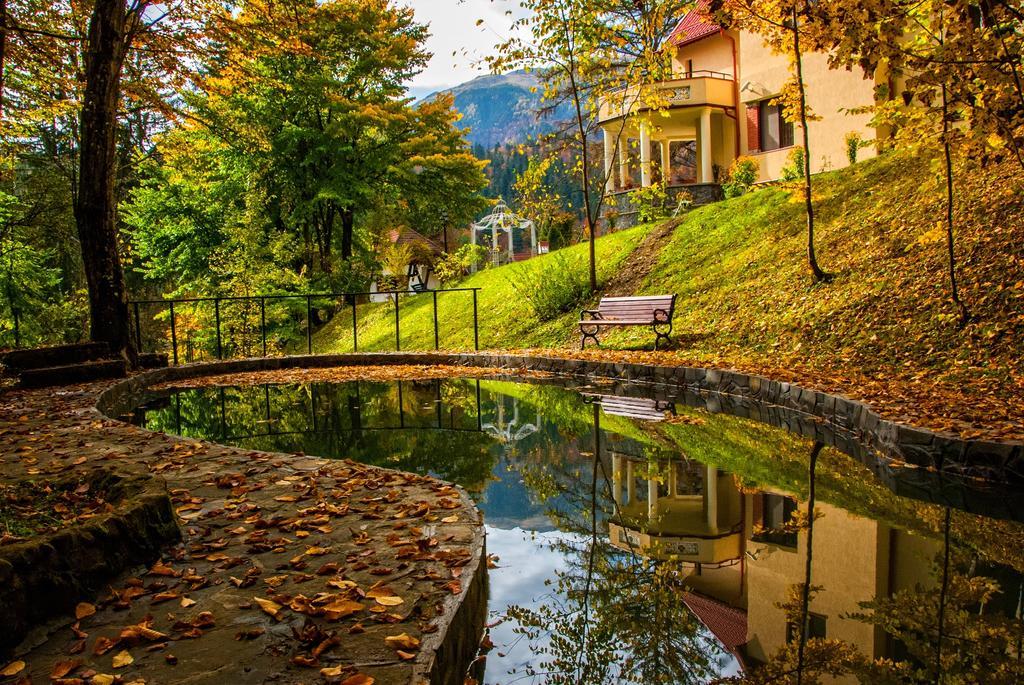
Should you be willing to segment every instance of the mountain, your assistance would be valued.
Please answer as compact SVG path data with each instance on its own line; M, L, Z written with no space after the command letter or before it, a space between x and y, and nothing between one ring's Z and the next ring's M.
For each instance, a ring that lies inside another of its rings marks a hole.
M528 137L547 132L553 128L554 122L563 117L558 113L553 117L540 118L542 85L536 75L521 70L499 75L484 75L445 91L453 94L455 108L464 116L458 125L470 129L467 139L471 145L481 145L490 150L494 145L524 142ZM434 93L423 99L428 100L439 95Z

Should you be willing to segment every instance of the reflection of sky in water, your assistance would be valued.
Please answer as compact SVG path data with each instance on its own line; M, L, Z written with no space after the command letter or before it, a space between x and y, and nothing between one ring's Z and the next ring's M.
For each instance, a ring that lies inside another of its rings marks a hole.
M545 581L554 582L557 571L568 568L567 559L553 548L552 542L571 539L571 535L556 531L532 532L517 528L505 530L487 525L487 550L500 558L497 568L490 570L489 581L490 585L489 622L499 621L509 605L532 606L543 601L552 590ZM505 621L491 629L491 639L497 647L488 654L486 683L507 683L509 670L525 668L533 659L532 646L526 639L517 640L513 622Z

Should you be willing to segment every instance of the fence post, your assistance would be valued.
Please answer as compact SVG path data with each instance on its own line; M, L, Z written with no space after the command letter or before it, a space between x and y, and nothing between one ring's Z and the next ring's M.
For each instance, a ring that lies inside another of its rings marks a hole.
M141 353L142 349L141 329L140 318L140 307L138 302L137 301L133 303L135 322L136 344L136 351Z
M176 321L174 305L174 301L170 300L170 320L172 343L173 364L178 366L177 336L176 333Z
M267 346L266 327L265 304L265 297L260 297L261 328L262 346L263 356L267 357Z
M216 340L217 358L222 359L221 321L220 316L220 298L216 297L214 301L215 307Z
M400 351L400 330L399 307L399 295L398 291L394 291L395 305L395 325L396 347L396 351Z
M311 296L307 294L306 298L307 312L307 353L312 354L312 318Z
M478 308L477 287L472 290L473 296L473 315L474 337L474 347L475 351L479 351L479 340L478 317Z
M432 290L433 300L433 316L434 336L435 350L439 350L439 340L438 317L438 307L437 290Z
M352 303L352 321L353 343L353 352L358 352L357 329L357 307L356 296L352 296L351 305Z

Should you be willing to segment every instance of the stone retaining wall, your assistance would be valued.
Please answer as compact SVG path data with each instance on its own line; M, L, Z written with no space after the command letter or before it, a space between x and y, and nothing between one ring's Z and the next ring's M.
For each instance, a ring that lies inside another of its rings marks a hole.
M180 539L181 535L165 485L160 479L144 476L123 477L104 471L96 471L86 479L94 485L92 489L106 492L115 506L113 512L47 535L0 547L0 653L22 641L33 627L55 616L71 614L77 602L84 598L91 598L120 573L132 567L153 562L163 547Z

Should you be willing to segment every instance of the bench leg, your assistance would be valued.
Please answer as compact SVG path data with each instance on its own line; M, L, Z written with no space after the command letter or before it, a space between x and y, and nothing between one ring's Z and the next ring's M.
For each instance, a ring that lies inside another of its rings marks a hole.
M671 342L670 335L672 331L672 323L667 323L667 330L660 330L658 326L665 326L666 324L662 323L660 324L653 324L652 329L656 336L654 347L655 352L659 349L659 344L663 339L667 346Z
M590 332L586 330L581 325L581 345L580 349L584 351L587 340L592 340L595 345L600 345L597 337L597 331L596 326L594 331Z

